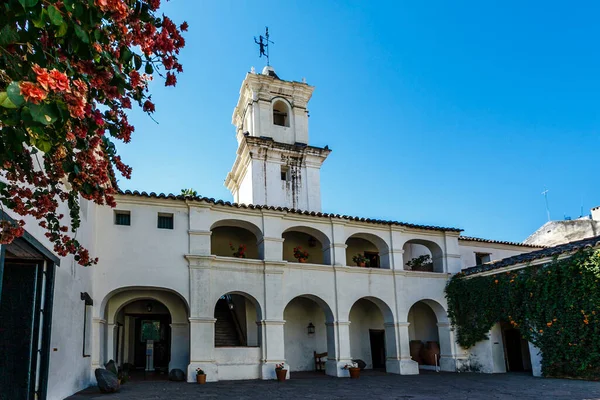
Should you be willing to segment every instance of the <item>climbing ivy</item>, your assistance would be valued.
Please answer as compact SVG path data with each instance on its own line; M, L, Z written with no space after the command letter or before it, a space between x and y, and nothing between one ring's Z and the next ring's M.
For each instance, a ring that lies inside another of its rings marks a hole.
M539 348L542 354L542 374L546 376L600 379L600 250L583 250L563 260L555 260L549 263L491 275L470 278L461 272L450 279L446 288L450 320L456 332L458 344L465 348L471 347L478 342L488 338L488 333L495 323L506 322L519 329L523 337Z

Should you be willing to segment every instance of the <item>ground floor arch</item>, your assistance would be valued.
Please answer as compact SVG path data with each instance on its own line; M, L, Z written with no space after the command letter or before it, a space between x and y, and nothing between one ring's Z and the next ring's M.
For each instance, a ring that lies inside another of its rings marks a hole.
M219 296L215 304L214 311L213 349L212 353L218 376L222 376L228 379L257 379L261 377L261 361L263 357L263 349L262 344L264 340L263 311L259 302L250 294L239 291L231 291ZM210 346L210 337L207 337L204 344Z
M447 313L443 306L435 300L427 299L423 299L414 303L410 308L407 314L408 328L408 334L410 342L410 353L412 360L418 363L420 369L440 369L446 371L456 371L455 346L454 337L450 328Z
M365 369L372 369L387 370L388 359L392 362L397 359L398 352L397 343L397 332L393 314L390 307L382 300L372 297L364 297L357 300L352 306L349 313L349 323L350 349L353 360L362 360L365 364Z
M105 318L96 320L99 339L104 337L102 354L98 358L100 366L112 359L121 367L125 367L133 371L143 371L166 376L170 370L177 368L185 370L189 361L189 332L188 311L184 300L177 294L169 290L157 288L151 289L142 289L130 288L115 293L106 300L104 314Z
M325 301L315 296L309 295L302 295L294 298L287 303L283 312L284 323L284 334L285 360L289 367L290 372L301 371L317 371L325 373L326 369L325 362L329 357L334 358L335 352L335 342L333 326L334 317L332 311Z

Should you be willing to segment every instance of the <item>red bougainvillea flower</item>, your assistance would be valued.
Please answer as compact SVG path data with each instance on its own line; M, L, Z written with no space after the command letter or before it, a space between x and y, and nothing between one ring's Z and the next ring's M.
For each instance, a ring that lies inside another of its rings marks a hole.
M42 101L47 98L47 93L45 90L34 83L30 82L21 82L19 86L20 86L21 95L22 94L26 101L36 104L38 104Z
M46 91L49 90L49 86L51 78L46 68L41 68L38 64L34 64L32 68L33 71L36 75L36 79L37 81Z
M151 113L155 111L155 106L150 100L146 100L144 104L143 105L143 111Z
M61 91L69 91L69 80L67 76L63 73L55 69L50 72L50 77L51 79L49 83L51 89Z

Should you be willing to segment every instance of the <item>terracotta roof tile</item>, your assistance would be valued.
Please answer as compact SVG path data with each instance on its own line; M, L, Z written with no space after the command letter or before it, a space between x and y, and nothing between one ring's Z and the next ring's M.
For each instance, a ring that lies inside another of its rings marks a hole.
M465 236L461 236L460 235L459 240L466 241L471 241L487 243L500 244L515 246L523 247L538 248L542 248L547 246L528 244L516 242L487 239L473 237Z
M303 215L307 215L326 218L333 218L384 225L393 225L419 229L443 231L454 232L461 232L462 229L447 227L413 224L404 222L374 219L336 214L318 212L293 209L285 207L281 207L261 205L250 205L234 203L228 201L218 200L211 198L199 196L188 196L150 192L150 193L145 192L133 191L128 190L124 191L120 190L118 194L122 195L149 198L180 200L191 200L229 207L248 209L260 209L277 211L281 211Z
M600 247L600 236L596 236L589 238L575 241L551 247L544 248L544 249L518 255L487 263L478 265L464 269L460 271L466 275L470 275L489 271L518 264L528 263L540 259L549 258L567 253L573 253L586 248L591 248Z

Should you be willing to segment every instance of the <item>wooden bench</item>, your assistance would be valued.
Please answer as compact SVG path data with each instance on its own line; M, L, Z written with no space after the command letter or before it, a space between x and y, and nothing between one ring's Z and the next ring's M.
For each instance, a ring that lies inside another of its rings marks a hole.
M315 371L325 371L325 366L328 352L321 353L318 353L314 350Z

